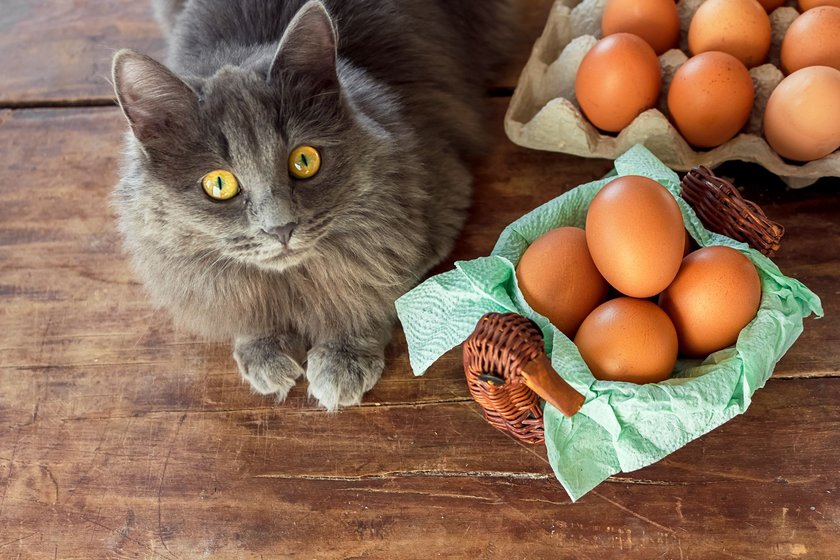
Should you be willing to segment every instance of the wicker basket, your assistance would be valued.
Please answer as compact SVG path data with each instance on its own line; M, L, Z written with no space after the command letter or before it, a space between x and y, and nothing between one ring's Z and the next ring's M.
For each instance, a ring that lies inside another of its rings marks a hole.
M482 408L486 422L524 442L533 444L545 442L541 399L549 402L568 417L575 414L583 404L584 397L567 384L552 367L545 353L543 337L539 328L533 321L515 313L490 313L481 318L463 347L463 360L466 379L471 395ZM768 256L778 250L784 230L780 225L770 221L758 206L744 199L732 184L717 177L703 166L690 170L682 181L682 194L708 229L747 243Z
M779 249L784 230L782 226L770 220L756 203L745 200L736 188L729 182L716 176L704 166L700 166L688 172L681 182L681 195L692 207L707 229L747 243L766 256L773 256Z
M569 417L582 407L584 398L561 378L552 367L544 351L544 341L541 331L533 321L514 313L491 313L482 317L471 336L465 341L463 354L465 375L471 395L483 408L485 419L494 427L510 433L523 442L541 444L544 440L542 407L539 401L541 396Z

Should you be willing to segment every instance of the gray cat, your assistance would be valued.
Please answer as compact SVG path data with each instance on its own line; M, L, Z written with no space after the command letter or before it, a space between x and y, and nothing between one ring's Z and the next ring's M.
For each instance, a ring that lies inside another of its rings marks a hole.
M122 174L114 196L121 231L136 268L156 304L170 309L177 325L210 339L232 340L238 368L257 392L283 398L304 372L312 395L327 409L356 404L379 379L395 319L394 301L449 253L470 205L470 161L482 151L485 128L482 99L488 79L509 48L512 11L507 0L323 0L189 0L157 3L156 10L169 34L168 67L126 49L117 53L112 67L116 95L130 125Z

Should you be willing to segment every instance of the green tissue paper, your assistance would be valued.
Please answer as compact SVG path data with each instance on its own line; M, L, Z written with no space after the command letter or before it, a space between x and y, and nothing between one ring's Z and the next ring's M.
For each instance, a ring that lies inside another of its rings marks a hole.
M568 419L547 403L544 412L547 451L552 468L573 501L578 499L612 474L636 470L653 463L746 410L754 392L765 384L778 361L803 331L803 317L823 314L819 298L801 283L783 275L771 260L740 242L706 230L688 204L680 196L679 177L642 146L636 146L616 160L614 175L577 187L525 215L504 230L490 256L456 263L455 270L431 277L395 302L407 339L412 370L421 376L440 356L463 342L471 333L480 317L489 312L515 312L535 320L545 336L546 350L555 369L587 399L577 415ZM643 385L595 380L572 341L529 307L517 286L514 267L529 244L549 230L562 226L584 226L590 200L616 175L642 175L658 181L671 192L679 204L688 231L700 246L730 245L750 258L759 273L763 290L759 313L742 331L735 346L714 353L705 360L679 360L673 378L660 383Z

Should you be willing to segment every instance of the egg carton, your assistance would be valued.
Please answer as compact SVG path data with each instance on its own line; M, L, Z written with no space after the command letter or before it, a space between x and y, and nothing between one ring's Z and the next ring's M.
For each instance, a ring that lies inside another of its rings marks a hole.
M779 60L782 37L799 12L792 6L782 6L771 13L772 40L768 63L751 69L750 73L755 87L755 103L749 121L737 136L715 149L697 151L691 147L667 118L667 92L675 71L688 59L687 32L691 19L703 0L682 0L677 3L681 25L680 48L667 51L659 57L662 73L662 88L658 106L643 112L616 136L603 134L585 118L576 100L574 87L577 70L584 56L601 36L600 24L606 0L555 0L543 33L536 42L521 76L505 117L505 130L512 142L528 148L566 153L585 157L614 159L636 144L643 144L668 166L677 171L687 171L700 165L712 168L726 161L735 160L757 163L776 175L793 188L805 187L825 176L840 176L840 150L814 161L798 165L782 159L762 137L763 113L771 93L784 77Z

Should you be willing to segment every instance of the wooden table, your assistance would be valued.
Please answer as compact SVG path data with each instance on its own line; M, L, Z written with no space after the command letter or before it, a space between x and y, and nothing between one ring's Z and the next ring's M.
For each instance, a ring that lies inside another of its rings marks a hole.
M108 198L114 182L124 120L113 104L107 74L111 52L124 45L160 55L163 45L145 0L52 1L1 0L0 11L0 328L0 558L474 558L840 558L840 264L838 180L827 180L795 193L757 167L730 165L724 169L788 231L776 263L822 296L827 318L806 321L806 330L746 413L648 468L610 479L573 505L550 472L544 449L519 444L484 423L463 382L459 350L451 351L420 379L410 375L404 337L398 332L389 348L386 373L360 406L331 415L316 408L300 385L282 406L252 393L240 379L227 346L205 344L172 329L168 315L151 308L120 247ZM608 171L611 163L519 149L504 138L501 125L510 90L551 5L549 0L521 0L528 31L517 60L490 98L496 140L491 153L476 168L476 196L471 218L449 263L488 254L503 227L535 206Z

